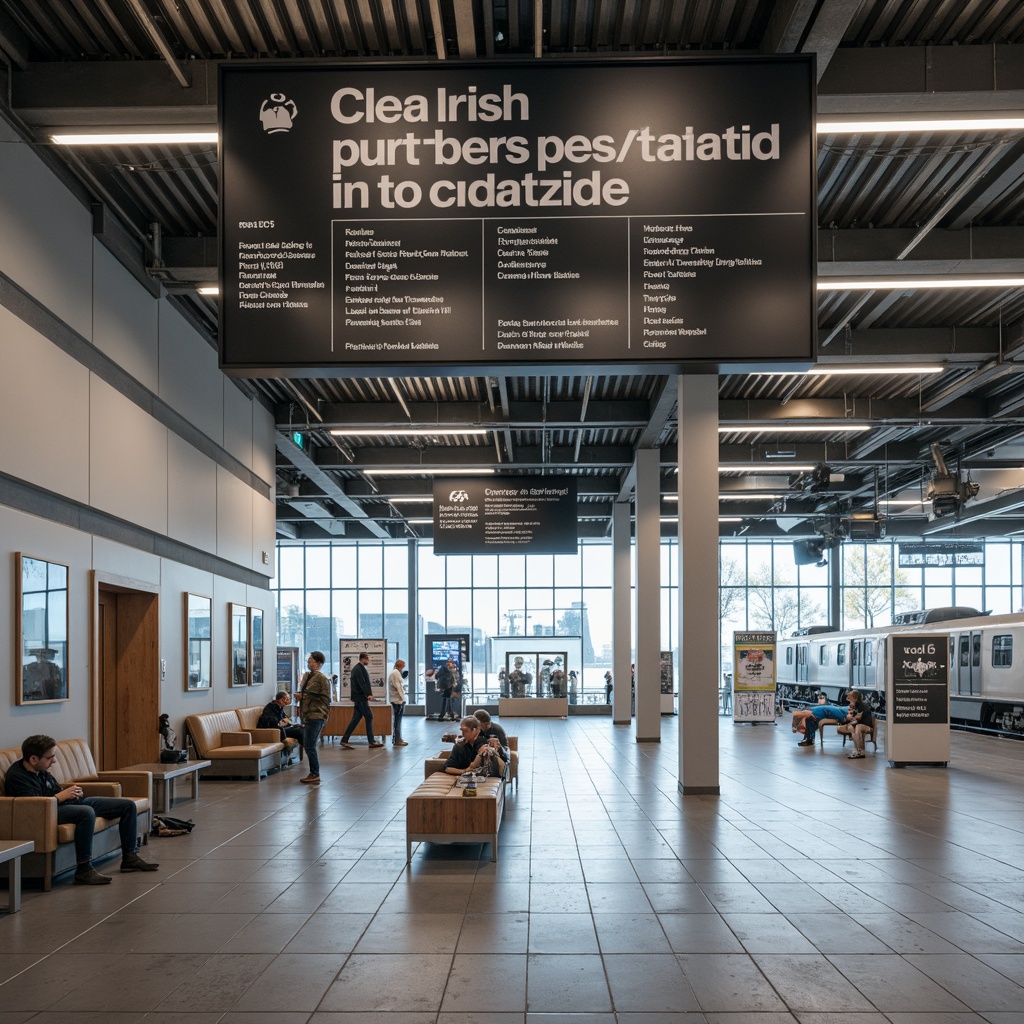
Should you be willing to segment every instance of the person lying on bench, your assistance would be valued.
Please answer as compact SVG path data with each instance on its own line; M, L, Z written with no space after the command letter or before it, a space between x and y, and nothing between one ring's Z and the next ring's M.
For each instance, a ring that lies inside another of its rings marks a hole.
M847 710L834 705L823 704L810 708L810 716L805 719L805 738L799 742L797 746L813 746L815 733L818 728L820 722L829 719L834 719L841 723L847 719Z
M5 775L5 794L10 797L54 797L57 802L57 823L73 823L77 865L74 878L75 884L92 885L110 884L112 878L96 871L92 866L92 848L96 818L118 819L122 851L121 872L156 871L159 865L142 859L136 852L138 840L136 803L132 800L118 797L86 797L81 787L74 783L62 788L49 770L57 759L56 739L45 735L32 735L22 743L22 760L13 762Z

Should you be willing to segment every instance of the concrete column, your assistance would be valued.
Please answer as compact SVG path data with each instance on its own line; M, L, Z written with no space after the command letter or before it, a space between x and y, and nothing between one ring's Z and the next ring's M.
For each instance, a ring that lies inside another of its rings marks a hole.
M829 572L829 611L828 624L835 630L843 630L842 601L842 546L828 550Z
M660 703L661 595L660 582L660 449L643 449L636 452L635 526L636 572L635 600L636 660L636 738L638 742L660 742L661 732Z
M418 687L421 674L419 670L420 661L419 640L417 627L418 617L418 569L417 542L410 538L407 542L407 570L408 578L407 601L407 630L405 651L399 656L406 661L409 673L406 689L408 703L426 703L425 694L419 692Z
M718 378L714 375L680 375L678 382L678 474L680 611L679 762L679 791L685 795L720 793L719 767L718 668L719 627L718 502Z
M630 665L632 658L631 589L631 502L616 502L613 506L612 526L613 554L612 602L613 608L612 638L613 652L613 723L618 724L629 724L631 720L630 701Z

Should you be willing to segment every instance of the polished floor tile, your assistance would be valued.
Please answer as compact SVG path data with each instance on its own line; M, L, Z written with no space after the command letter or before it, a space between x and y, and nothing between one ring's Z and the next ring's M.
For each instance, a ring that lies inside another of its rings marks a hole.
M162 865L156 874L120 876L113 861L100 865L114 880L100 891L59 882L48 895L26 886L21 914L0 916L0 1024L535 1024L1024 1024L1024 792L1024 746L954 733L950 768L889 770L881 753L851 765L837 744L810 752L796 748L787 730L751 730L720 720L721 795L683 798L676 793L677 720L664 720L662 744L637 746L630 730L599 718L505 722L521 738L520 784L508 791L499 860L491 863L489 845L418 845L405 863L404 797L422 779L422 758L439 748L437 723L408 720L409 748L379 752L323 747L323 784L313 793L289 770L259 783L203 780L199 802L181 801L175 810L199 823L192 835L153 841L144 853ZM834 814L837 793L856 801L858 814Z

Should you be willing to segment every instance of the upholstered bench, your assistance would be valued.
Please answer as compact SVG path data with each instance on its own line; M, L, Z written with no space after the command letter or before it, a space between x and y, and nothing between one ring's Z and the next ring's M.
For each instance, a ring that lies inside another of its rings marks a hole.
M413 842L454 843L491 843L492 853L491 860L496 862L498 851L498 831L502 820L505 786L501 779L493 778L480 779L477 784L477 796L465 797L463 788L456 785L460 777L437 772L420 784L407 799L407 862L411 860Z
M518 771L519 763L518 740L517 736L508 736L510 758L506 781L511 783L518 789ZM446 749L442 749L435 757L425 759L424 766L424 777L428 778L431 774L442 770L452 750L450 746Z
M258 780L266 776L268 772L281 767L281 755L285 748L278 728L242 728L243 715L252 708L202 713L186 716L185 725L197 758L212 761L211 766L199 770L202 777L249 777Z
M75 869L74 824L57 822L57 800L53 797L8 797L3 794L3 779L10 765L21 758L21 748L0 749L0 840L32 840L35 844L35 851L24 856L22 866L24 878L42 878L44 891L50 891L53 877ZM62 787L74 783L81 786L87 796L128 798L135 802L138 816L137 827L144 842L151 827L152 775L149 771L98 771L89 745L82 739L57 741L57 759L49 771ZM99 860L121 851L120 836L117 819L96 818L92 859Z

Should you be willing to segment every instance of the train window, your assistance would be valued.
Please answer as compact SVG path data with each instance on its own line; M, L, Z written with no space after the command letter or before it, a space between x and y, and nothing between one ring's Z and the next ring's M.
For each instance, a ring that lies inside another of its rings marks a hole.
M860 661L859 656L862 643L854 642L851 648L851 662L853 666L858 666Z
M836 662L837 666L845 665L846 661L846 643L840 643L837 647L837 653Z
M826 644L822 644L819 649L819 665L826 666L829 664L829 646Z
M873 664L873 642L867 639L864 644L864 666L870 666Z
M1012 663L1012 659L1013 639L1012 635L998 635L993 637L992 656L992 667L1011 667Z
M979 668L981 663L981 633L974 633L972 639L972 667Z
M807 661L807 645L801 645L797 647L797 661L798 665L804 665Z
M961 667L969 667L970 659L969 637L963 636L960 641L960 650L959 663Z
M787 646L785 650L785 664L790 667L793 663L793 646Z

